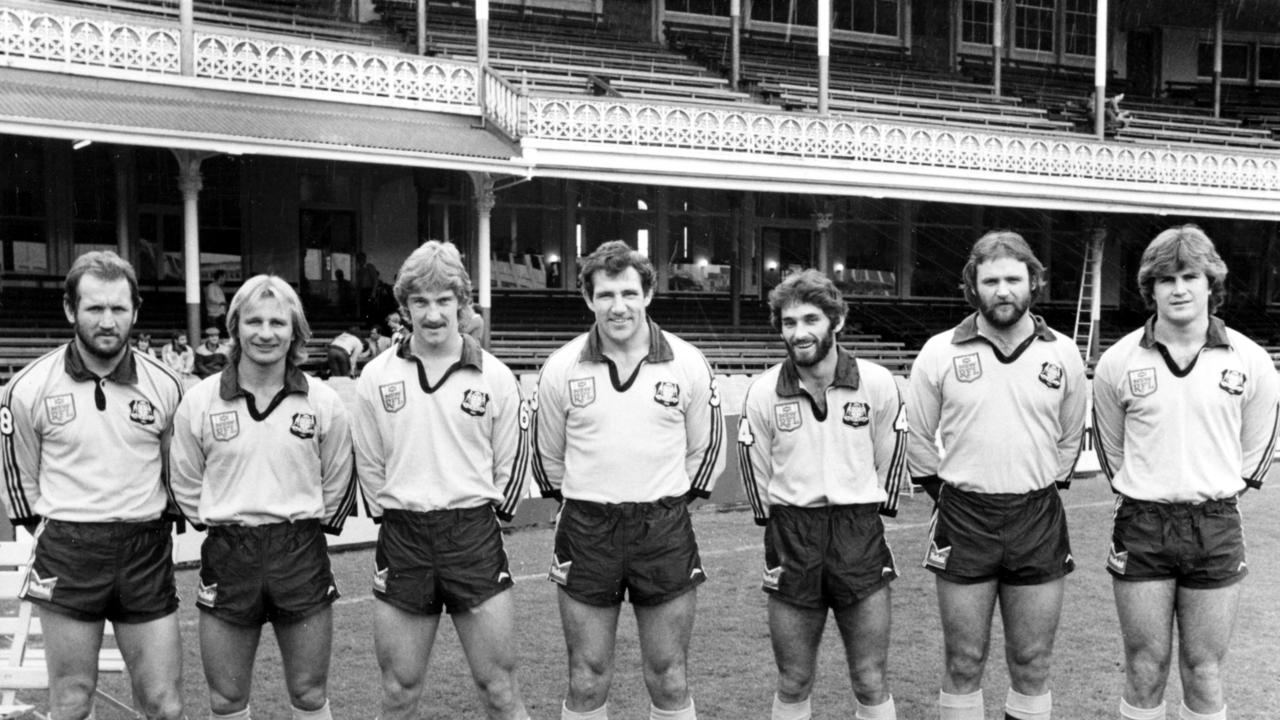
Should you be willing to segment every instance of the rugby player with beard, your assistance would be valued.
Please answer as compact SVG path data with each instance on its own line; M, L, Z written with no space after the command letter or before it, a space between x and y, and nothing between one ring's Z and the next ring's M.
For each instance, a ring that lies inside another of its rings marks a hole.
M1000 229L986 234L975 243L962 273L965 298L978 310L955 327L928 340L913 365L907 408L910 421L909 472L937 502L923 565L934 573L944 637L945 665L939 697L940 720L980 720L985 716L982 683L994 607L1000 605L1010 683L1004 707L1006 719L1049 720L1052 706L1049 679L1053 644L1062 605L1066 576L1074 567L1059 489L1067 487L1081 446L1088 393L1082 360L1072 339L1049 329L1030 309L1043 284L1043 267L1020 234Z
M879 515L894 515L905 474L906 421L897 385L887 369L856 357L834 343L847 317L847 306L835 284L816 270L807 270L784 279L768 296L772 323L784 341L789 359L760 375L748 389L738 431L740 468L756 523L765 526L763 589L768 595L768 622L778 673L771 720L808 720L819 645L829 609L833 612L844 646L859 720L893 720L897 714L886 676L890 629L890 582L898 575Z
M92 715L104 623L111 621L131 678L136 706L149 720L183 718L178 601L174 581L168 495L164 484L166 451L172 419L183 394L180 380L157 358L130 348L129 339L141 303L134 268L111 251L86 253L75 260L66 278L63 302L66 317L74 329L74 340L29 364L10 381L0 396L0 441L8 516L14 524L36 530L35 556L19 595L40 608L49 674L50 717L60 720L80 720Z

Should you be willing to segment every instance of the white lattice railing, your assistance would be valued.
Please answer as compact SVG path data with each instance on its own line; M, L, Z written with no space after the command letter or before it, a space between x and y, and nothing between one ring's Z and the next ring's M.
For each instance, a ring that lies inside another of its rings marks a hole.
M758 156L785 156L862 161L1043 177L1082 178L1149 185L1225 188L1255 191L1280 191L1280 154L1270 155L1144 147L1112 142L1006 134L954 128L932 128L850 118L809 116L783 112L713 109L650 102L532 97L529 101L523 137L532 139L732 152Z
M363 98L408 107L431 105L459 106L474 109L477 105L477 67L473 64L425 59L407 55L304 45L266 38L199 32L195 32L195 73L198 78L303 91ZM0 8L0 56L58 63L69 73L80 67L172 75L180 72L179 28L172 26L152 26L10 8Z

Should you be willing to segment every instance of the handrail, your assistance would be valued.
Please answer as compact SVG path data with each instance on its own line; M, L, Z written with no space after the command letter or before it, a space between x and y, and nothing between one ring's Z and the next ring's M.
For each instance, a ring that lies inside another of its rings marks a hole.
M519 140L523 133L526 119L528 98L526 93L495 71L487 63L481 66L481 74L484 85L482 111L486 120L490 121L510 139L514 141Z

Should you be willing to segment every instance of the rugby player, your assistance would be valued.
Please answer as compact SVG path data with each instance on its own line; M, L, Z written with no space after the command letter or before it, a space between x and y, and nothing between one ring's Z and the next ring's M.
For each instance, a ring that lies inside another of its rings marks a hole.
M696 714L685 671L696 606L696 587L706 580L686 504L694 498L708 496L725 460L721 455L723 424L719 397L711 371L700 351L649 321L646 310L653 297L654 270L649 260L620 241L606 242L582 261L580 275L584 298L595 317L593 328L550 355L541 372L536 399L535 474L542 495L562 500L549 579L559 585L558 604L568 651L569 685L561 714L562 720L605 720L613 669L617 624L624 595L633 605L638 628L644 678L651 700L651 720L692 720Z
M338 534L355 504L351 437L346 409L334 389L307 377L297 366L305 360L310 328L296 292L280 277L259 274L242 284L231 300L227 320L231 341L229 366L190 389L177 411L170 451L171 486L175 501L194 526L209 531L202 547L197 599L201 652L213 719L249 720L253 668L263 623L271 622L279 646L294 720L330 720L327 685L332 637L332 604L338 597L323 534Z
M897 714L886 676L890 629L890 582L898 575L879 515L894 515L904 475L907 432L905 413L895 380L885 368L853 356L835 343L849 310L838 288L817 270L806 270L784 280L768 294L771 320L786 346L788 359L756 378L747 392L738 433L741 472L756 523L766 527L763 589L768 595L768 622L778 673L771 720L808 720L818 649L829 609L833 611L843 641L856 703L857 720L893 720Z
M111 251L95 251L79 256L65 278L64 313L74 329L74 340L30 363L10 380L0 397L0 435L8 517L14 524L36 530L35 557L19 595L40 608L49 675L50 716L55 720L78 720L91 716L104 623L110 620L129 672L136 707L150 720L183 718L180 640L172 559L170 507L165 484L165 452L172 419L182 396L182 383L159 359L130 349L129 337L141 303L134 268Z
M1010 685L1004 708L1007 719L1049 720L1052 706L1049 681L1052 650L1062 606L1066 575L1074 569L1065 517L1058 490L1067 487L1081 446L1088 393L1081 356L1071 338L1054 332L1030 310L1043 284L1043 267L1020 234L1001 229L986 234L975 243L962 272L965 298L978 310L955 327L928 340L912 366L908 404L910 435L908 458L911 477L937 501L923 565L934 573L944 639L945 666L939 698L940 720L980 720L985 716L981 680L988 652L994 605L1000 604ZM940 456L936 438L940 438L945 457Z
M375 645L382 681L381 720L415 719L442 610L450 612L489 720L528 720L515 672L512 584L498 519L511 520L528 472L530 411L513 372L458 329L469 310L471 282L455 246L430 240L408 256L399 271L393 293L411 321L412 335L368 363L358 382L354 436L359 481L370 513L380 525L373 576Z
M1223 302L1227 269L1207 234L1192 224L1162 231L1144 250L1137 278L1143 299L1154 314L1144 326L1119 340L1099 358L1094 380L1094 431L1099 458L1117 496L1108 564L1124 642L1125 680L1119 715L1132 720L1159 720L1167 716L1163 699L1172 654L1173 632L1176 619L1184 720L1223 720L1228 715L1220 677L1236 616L1242 580L1247 572L1238 497L1250 488L1260 488L1275 450L1279 383L1269 353L1213 315Z

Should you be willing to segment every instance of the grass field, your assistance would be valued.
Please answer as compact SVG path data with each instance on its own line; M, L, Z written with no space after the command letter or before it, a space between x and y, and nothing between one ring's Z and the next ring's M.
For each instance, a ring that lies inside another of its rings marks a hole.
M709 581L699 589L699 611L691 652L691 682L701 718L732 720L768 717L775 674L765 621L765 596L759 589L762 560L761 536L745 509L702 509L694 515ZM1104 571L1113 498L1103 478L1081 478L1065 496L1078 570L1068 578L1067 596L1054 661L1055 719L1115 717L1122 678L1121 649L1108 575ZM1225 676L1232 719L1273 718L1280 703L1280 553L1280 487L1246 495L1243 502L1250 560L1239 620ZM941 641L932 575L919 567L930 503L923 495L904 499L900 516L887 522L888 538L896 553L901 577L893 585L894 630L888 671L900 719L934 718L941 663ZM565 654L555 602L555 586L545 580L552 540L550 527L516 531L507 537L518 606L520 676L526 703L534 720L558 718L565 681ZM335 612L336 628L330 692L336 719L374 718L380 690L372 648L370 577L373 550L361 549L333 555L342 597ZM420 717L435 720L480 718L475 692L451 625L446 622L438 639ZM620 626L616 676L610 703L614 719L647 719L648 703L640 672L634 620L627 610ZM851 718L854 704L834 627L829 624L813 700L816 718ZM191 719L207 717L207 697L196 645L195 570L179 572L186 698ZM290 717L273 637L267 629L255 671L254 715L260 719ZM997 621L985 683L988 718L998 717L1007 687L1000 630ZM1175 669L1166 697L1175 718L1180 695ZM127 696L125 680L114 676L102 686L118 696ZM100 707L101 720L120 717Z

